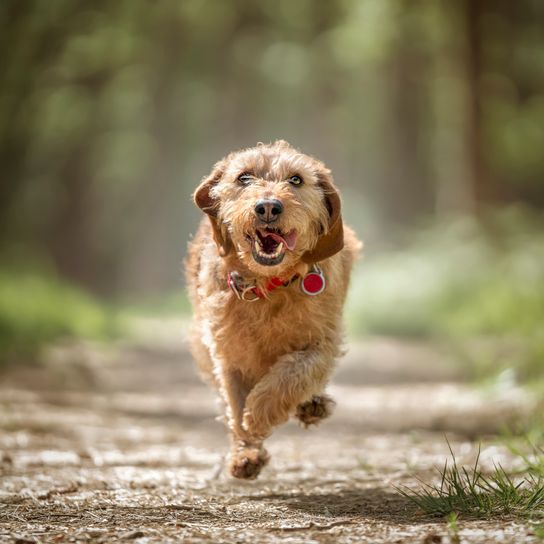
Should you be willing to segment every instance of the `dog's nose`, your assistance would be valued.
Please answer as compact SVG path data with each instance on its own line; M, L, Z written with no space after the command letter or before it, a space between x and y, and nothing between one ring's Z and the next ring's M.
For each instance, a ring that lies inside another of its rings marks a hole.
M254 210L258 218L267 223L275 222L283 211L283 205L279 200L275 199L264 199L256 202Z

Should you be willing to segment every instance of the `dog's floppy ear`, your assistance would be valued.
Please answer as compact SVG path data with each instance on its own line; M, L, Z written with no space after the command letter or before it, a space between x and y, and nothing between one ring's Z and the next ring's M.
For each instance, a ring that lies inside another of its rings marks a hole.
M339 194L333 183L331 176L328 174L320 173L318 176L318 183L323 191L325 203L329 216L329 220L328 229L320 236L316 245L312 250L303 254L302 259L305 263L312 264L323 260L341 251L344 246L343 223L341 212L341 203Z
M213 236L214 240L217 244L220 256L224 257L232 250L232 242L225 226L218 217L219 205L218 200L211 195L211 191L215 185L219 182L223 175L225 166L224 161L219 161L214 167L211 173L200 184L194 192L193 197L196 205L207 214L212 226Z

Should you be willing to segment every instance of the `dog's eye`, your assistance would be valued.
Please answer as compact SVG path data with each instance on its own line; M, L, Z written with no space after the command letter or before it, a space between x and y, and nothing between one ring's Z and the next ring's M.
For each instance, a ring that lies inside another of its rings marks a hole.
M303 179L298 175L292 175L288 180L290 184L297 186L299 186L303 184Z
M253 175L248 173L243 173L239 175L237 179L243 185L248 185L251 181L253 179Z

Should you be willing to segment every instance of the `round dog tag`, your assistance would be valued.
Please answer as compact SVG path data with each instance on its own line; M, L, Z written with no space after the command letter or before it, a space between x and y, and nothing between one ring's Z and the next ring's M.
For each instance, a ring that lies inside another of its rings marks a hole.
M301 288L304 293L308 295L313 296L317 295L324 291L326 284L324 276L320 269L314 269L306 274L303 278L301 282Z

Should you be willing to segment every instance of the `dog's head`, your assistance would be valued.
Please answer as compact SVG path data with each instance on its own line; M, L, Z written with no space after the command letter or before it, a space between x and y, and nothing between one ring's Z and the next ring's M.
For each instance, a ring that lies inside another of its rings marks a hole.
M283 140L269 145L263 145L230 154L215 165L210 175L201 182L194 194L195 203L209 216L220 255L225 256L235 252L244 265L258 275L270 276L281 274L281 270L296 266L299 260L309 264L327 259L343 248L343 234L340 199L330 172L323 163L296 150Z

